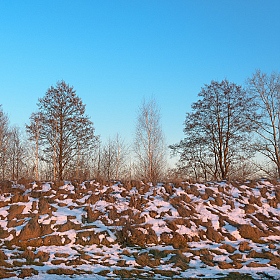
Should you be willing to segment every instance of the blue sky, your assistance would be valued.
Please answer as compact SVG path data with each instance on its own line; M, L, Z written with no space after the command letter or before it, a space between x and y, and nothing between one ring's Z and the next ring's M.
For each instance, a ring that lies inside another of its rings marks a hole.
M244 84L245 79L258 68L265 72L279 71L280 61L280 1L237 0L209 1L154 0L100 1L62 1L0 0L0 103L8 114L12 125L24 126L32 112L36 111L38 98L43 96L48 88L62 78L74 88L87 106L87 112L94 124L97 133L104 140L118 133L130 143L133 138L137 110L143 99L153 96L161 109L162 124L167 144L177 143L184 136L182 131L186 112L190 109L191 103L197 100L197 95L203 85L215 80L227 79L238 84Z

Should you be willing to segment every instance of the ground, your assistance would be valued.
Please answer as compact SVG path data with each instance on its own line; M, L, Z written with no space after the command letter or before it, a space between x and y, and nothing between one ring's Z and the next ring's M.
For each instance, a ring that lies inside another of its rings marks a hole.
M277 183L264 180L241 182L210 182L203 184L191 184L187 182L159 184L155 185L135 181L123 183L117 182L107 184L93 180L80 184L67 182L45 183L22 180L16 183L8 182L1 182L0 205L0 278L57 279L66 279L70 277L76 279L256 279L280 279L280 188Z

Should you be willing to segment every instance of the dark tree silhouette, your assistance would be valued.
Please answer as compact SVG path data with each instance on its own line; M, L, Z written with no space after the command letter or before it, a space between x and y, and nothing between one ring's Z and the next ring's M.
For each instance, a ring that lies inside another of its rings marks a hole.
M190 167L193 173L196 173L196 177L200 174L205 180L209 176L215 179L227 179L235 163L253 155L249 148L248 144L250 140L249 135L252 124L248 118L248 114L255 115L255 108L254 99L248 95L241 87L224 79L222 82L212 81L210 84L203 87L198 95L201 99L192 104L192 113L187 113L185 123L184 132L186 136L180 143L170 146L173 152L180 154L181 165L187 166L189 171Z
M38 107L38 113L32 115L30 119L30 125L26 125L27 133L35 140L38 136L39 144L44 152L44 156L43 160L53 162L54 174L58 174L57 176L59 180L63 179L65 170L71 165L76 167L78 171L79 165L79 158L86 153L94 146L98 137L94 133L94 129L93 124L85 113L85 106L76 94L75 90L63 81L57 83L55 87L51 86L47 91L43 98L39 98Z

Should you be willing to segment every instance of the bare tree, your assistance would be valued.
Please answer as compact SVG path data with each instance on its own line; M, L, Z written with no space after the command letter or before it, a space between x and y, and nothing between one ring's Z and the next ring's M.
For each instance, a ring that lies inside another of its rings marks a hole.
M120 176L123 176L124 169L126 165L126 160L128 153L128 148L123 139L117 134L114 141L115 141L116 153L116 180L120 179Z
M257 103L259 110L259 114L255 118L249 115L249 118L254 125L252 130L257 134L257 141L254 143L253 148L267 159L274 165L277 170L277 177L280 178L280 77L279 73L273 73L270 75L263 73L258 69L247 81L248 88L247 89L250 94L256 98ZM260 169L272 177L274 172L262 165L258 165Z
M111 139L109 138L107 142L103 145L102 152L101 168L103 177L107 179L106 180L110 181L114 176L114 174L116 163L116 151L113 145L113 143Z
M138 176L153 181L160 179L166 166L166 148L163 134L160 122L160 111L154 99L152 99L148 102L144 101L139 109L138 114L135 137L134 142L134 151L136 155L137 167Z
M101 177L101 158L102 150L101 152L102 147L101 146L101 142L99 138L98 141L96 143L96 147L91 153L91 163L93 172L93 176L98 179Z
M38 107L38 111L40 115L40 119L41 127L39 137L39 141L45 154L43 160L53 162L53 174L57 174L55 171L57 167L58 179L62 180L66 171L70 166L75 165L78 167L78 163L77 158L81 157L91 149L93 149L98 137L94 135L94 129L93 124L85 113L85 106L76 94L74 89L63 81L56 83L56 87L51 86L47 91L43 98L39 98ZM28 134L32 137L36 137L33 127L36 126L35 120L31 116L30 120L31 124L26 126Z
M23 169L25 164L26 150L24 146L23 139L20 129L17 127L13 127L11 131L11 143L10 148L11 176L10 176L13 181L19 179L19 176L25 176L23 173Z
M213 160L211 156L212 155L207 152L207 148L203 140L198 138L197 135L192 135L192 137L189 135L188 139L181 140L179 144L171 145L169 147L172 151L172 155L181 154L177 164L177 171L179 174L183 174L187 175L187 179L195 179L193 180L198 181L203 178L206 181L215 177L216 173L215 164L213 164Z
M189 165L196 170L201 170L205 179L209 176L210 178L219 179L227 179L237 163L241 160L245 160L253 155L252 151L249 149L250 135L250 130L254 125L248 120L247 115L250 114L254 117L255 111L254 99L247 94L241 87L224 79L222 82L212 81L210 85L205 85L198 95L202 99L192 104L192 112L186 115L184 132L186 136L180 143L172 146L171 147L175 153L179 153L181 162ZM191 166L189 161L192 162Z
M102 172L101 173L103 178L105 178L108 180L114 179L117 180L124 176L124 170L126 166L126 158L128 153L128 149L127 146L122 138L121 138L118 133L114 138L110 138L103 144L101 156L101 168Z
M55 134L53 144L53 181L57 180L56 179L56 157L57 141L57 132L58 128L57 123L57 119L54 119L55 127L55 132L54 130Z
M29 135L30 146L32 149L33 154L35 158L34 161L34 170L36 170L36 179L38 182L39 178L39 163L41 158L42 160L42 156L39 156L40 140L40 134L42 126L42 116L43 115L38 112L36 113L32 113L30 119L30 125L28 126L26 125L28 135Z
M1 176L3 181L5 178L5 174L7 162L7 155L9 144L10 139L11 135L9 125L9 119L7 115L3 112L2 105L0 105L0 160Z

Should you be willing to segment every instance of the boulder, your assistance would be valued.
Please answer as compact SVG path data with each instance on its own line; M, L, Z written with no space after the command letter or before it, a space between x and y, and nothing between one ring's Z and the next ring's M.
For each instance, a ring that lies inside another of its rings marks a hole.
M57 229L58 232L64 232L72 229L76 230L80 230L81 229L81 225L79 224L77 224L69 220L67 222L63 224L58 226Z
M17 218L18 215L22 213L25 207L25 205L22 205L12 204L9 209L8 212L9 214L7 216L7 220L9 221L15 218Z
M20 274L18 276L19 278L23 278L30 277L34 275L38 275L38 271L33 268L22 268Z
M238 229L239 233L243 238L250 239L253 241L258 241L260 237L262 237L266 236L266 234L258 229L258 228L252 226L247 224L243 224L245 225L241 225Z
M60 246L64 245L62 241L61 236L57 235L50 235L43 238L43 245L46 246Z
M224 244L218 248L223 249L224 249L229 253L231 254L235 251L237 250L229 244Z
M37 212L41 215L44 215L50 213L51 211L50 206L46 199L43 197L42 196L39 200L38 205L39 211Z
M21 231L18 237L19 240L25 240L37 238L41 236L42 232L41 226L39 225L38 221L38 217L35 217L31 219Z
M224 240L224 237L212 227L207 227L206 234L206 238L217 243L219 243L219 242Z
M253 205L249 204L246 204L244 208L245 213L247 214L251 214L255 212L256 210L256 209Z

